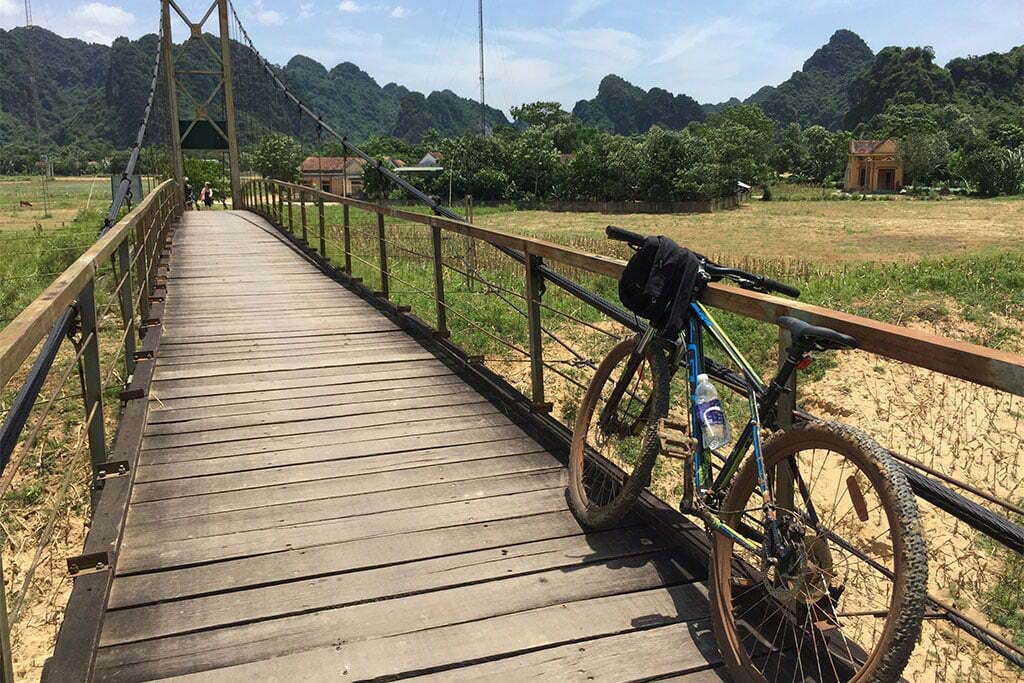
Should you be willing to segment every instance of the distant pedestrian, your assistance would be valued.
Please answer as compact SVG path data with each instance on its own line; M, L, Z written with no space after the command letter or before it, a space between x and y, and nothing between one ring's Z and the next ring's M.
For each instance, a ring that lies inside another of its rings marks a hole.
M201 191L200 198L204 206L208 208L212 208L214 197L214 191L209 182L206 182Z
M184 185L183 189L185 206L186 210L196 208L195 203L195 198L194 189L187 176L183 178Z

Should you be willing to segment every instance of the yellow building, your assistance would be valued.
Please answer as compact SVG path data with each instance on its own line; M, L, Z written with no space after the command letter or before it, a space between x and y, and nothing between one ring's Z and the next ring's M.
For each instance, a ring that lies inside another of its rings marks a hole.
M339 195L357 195L361 193L363 185L363 167L366 161L357 157L329 157L311 156L304 160L300 169L303 184L313 187L318 187L323 191Z
M845 180L846 191L856 192L873 193L898 192L903 186L903 168L898 141L891 140L853 140L850 144Z

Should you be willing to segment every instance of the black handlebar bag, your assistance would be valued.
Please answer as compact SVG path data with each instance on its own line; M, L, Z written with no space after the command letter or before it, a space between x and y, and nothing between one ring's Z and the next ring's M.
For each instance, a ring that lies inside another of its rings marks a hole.
M705 286L704 279L699 277L703 256L679 246L666 236L649 236L628 262L619 281L619 298L626 308L662 330L662 337L675 340L689 319L690 304Z

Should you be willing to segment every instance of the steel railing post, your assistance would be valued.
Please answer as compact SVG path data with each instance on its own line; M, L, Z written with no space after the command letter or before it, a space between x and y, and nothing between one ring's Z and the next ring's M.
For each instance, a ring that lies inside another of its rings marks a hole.
M442 234L440 226L432 226L432 247L434 284L437 322L436 329L439 335L446 338L450 335L447 326L446 308L444 288L444 266L442 258Z
M290 233L294 234L293 202L293 193L291 187L287 187L287 207L288 229Z
M389 298L389 278L387 257L386 240L385 222L383 213L377 213L377 219L379 250L379 256L380 278L381 289L379 295L386 299Z
M145 276L147 271L149 234L164 210L162 201L157 211L140 220L136 225L135 249L136 267L136 279L141 290L140 303L140 317L144 322L148 317L151 292L148 280ZM142 336L144 328L140 328L139 333Z
M351 241L350 218L350 208L348 204L343 204L343 238L344 260L344 270L348 275L352 275L352 262Z
M308 234L307 219L305 195L306 194L305 190L300 190L299 193L300 211L300 215L302 235L302 241L308 245Z
M131 264L129 245L127 234L117 249L118 267L121 278L119 295L122 318L125 333L124 342L124 352L126 371L126 379L134 373L135 365L135 354L134 315Z
M84 398L84 407L90 454L94 472L106 460L105 445L105 430L102 400L102 386L98 340L99 332L96 313L95 280L90 280L80 294L77 301L80 329L84 346L81 359L82 365L82 379Z
M545 288L543 274L541 268L543 261L541 257L527 253L526 268L526 290L528 321L528 331L531 373L531 385L533 408L539 410L545 408L543 350L541 308L540 304Z
M322 196L318 196L317 201L318 226L319 234L319 248L321 255L324 259L327 259L325 228L325 210L324 201Z
M0 683L14 683L14 678L10 637L10 629L8 615L6 595L6 585L3 574L2 547L0 545L0 667L0 675Z

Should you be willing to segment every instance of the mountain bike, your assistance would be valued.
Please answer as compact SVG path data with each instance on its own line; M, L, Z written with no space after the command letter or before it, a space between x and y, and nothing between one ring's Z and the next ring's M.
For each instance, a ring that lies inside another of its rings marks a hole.
M710 544L709 581L713 630L729 671L737 681L898 681L921 631L927 579L927 561L917 504L905 477L889 453L860 430L835 422L809 421L782 431L775 410L794 373L808 366L816 353L857 348L855 338L787 316L777 319L792 339L775 377L765 383L704 305L693 297L687 322L677 338L666 338L656 324L617 344L599 365L578 409L570 451L569 497L574 514L586 528L608 528L621 520L650 481L657 457L665 451L681 464L681 511L704 522ZM744 394L740 407L750 417L728 453L706 447L695 393L699 376L706 372ZM700 257L700 285L727 279L750 291L798 296L796 288L741 270L723 267ZM684 367L688 418L675 423L669 416L670 387L677 372ZM639 249L644 237L609 225L607 236ZM718 349L720 363L705 355L706 342Z

